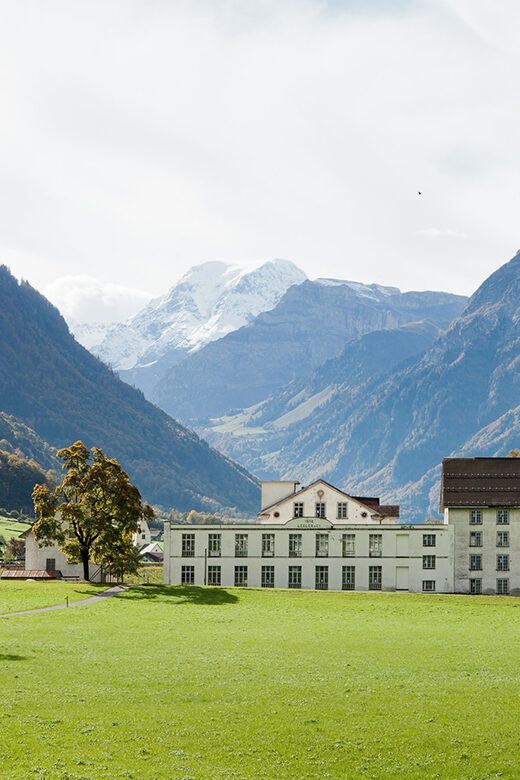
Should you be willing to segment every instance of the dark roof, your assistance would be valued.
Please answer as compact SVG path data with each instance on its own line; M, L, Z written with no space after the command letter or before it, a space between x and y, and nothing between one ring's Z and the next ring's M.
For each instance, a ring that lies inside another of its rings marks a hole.
M367 506L375 508L380 506L380 499L377 497L368 497L352 496L350 497Z
M520 458L444 458L442 466L440 509L441 513L447 507L501 507L520 506Z
M1 579L54 579L61 578L61 571L31 570L12 569L10 570L4 569L1 575Z
M400 518L400 505L380 505L378 508L378 512L381 516L386 517L393 517Z

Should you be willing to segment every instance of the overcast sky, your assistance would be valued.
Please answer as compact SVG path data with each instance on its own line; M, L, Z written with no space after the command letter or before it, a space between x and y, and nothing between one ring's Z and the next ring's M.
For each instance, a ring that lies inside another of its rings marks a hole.
M396 285L404 289L443 289L467 294L520 247L520 150L518 141L520 121L520 4L515 0L127 0L44 1L0 0L0 260L52 297L69 316L98 319L129 314L151 295L162 294L191 265L213 259L250 263L278 256L295 261L311 277L329 276Z

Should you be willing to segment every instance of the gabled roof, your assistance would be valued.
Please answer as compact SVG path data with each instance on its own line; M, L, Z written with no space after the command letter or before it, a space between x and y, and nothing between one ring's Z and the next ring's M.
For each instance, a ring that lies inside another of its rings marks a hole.
M368 498L356 497L348 494L325 480L320 478L306 486L284 498L280 499L272 504L262 509L258 514L258 516L262 515L273 508L288 501L295 501L300 496L311 488L319 484L323 484L349 499L354 501L369 510L373 515L380 516L386 516L399 517L399 507L395 505L393 506L383 506L379 505L379 498ZM388 512L384 512L381 510L390 510L397 510L397 514Z
M520 458L499 457L501 458L443 458L441 484L440 511L452 507L501 507L520 506Z

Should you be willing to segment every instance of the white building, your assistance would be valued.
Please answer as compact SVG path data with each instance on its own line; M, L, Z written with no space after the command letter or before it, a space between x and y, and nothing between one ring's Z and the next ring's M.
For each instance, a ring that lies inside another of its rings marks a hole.
M83 565L80 563L68 563L65 555L59 549L58 545L54 544L40 547L32 529L29 529L25 534L25 560L24 571L36 571L57 572L61 576L65 578L83 579ZM104 581L104 574L100 565L90 561L89 566L90 580L94 582L100 582Z
M454 588L457 593L520 595L520 458L448 458L443 460L441 488L441 509L444 513L445 522L454 528Z
M68 563L65 555L60 550L57 544L41 547L31 528L22 535L25 540L25 558L24 571L38 571L55 572L59 576L66 578L83 579L83 563ZM146 521L141 520L139 533L133 534L134 546L141 548L151 544L150 530ZM92 582L105 582L109 576L106 570L98 564L92 561L89 564L89 577Z
M445 592L453 592L453 527L442 523L435 525L400 525L399 506L381 506L378 498L352 497L321 479L304 488L298 489L299 482L262 482L262 506L258 522L253 524L187 525L165 524L164 555L164 583L169 584L187 584L287 588Z

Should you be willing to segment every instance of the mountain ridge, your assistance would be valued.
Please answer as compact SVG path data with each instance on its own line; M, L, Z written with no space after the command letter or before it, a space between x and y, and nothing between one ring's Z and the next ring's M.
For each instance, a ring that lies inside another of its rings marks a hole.
M19 283L5 266L0 266L0 410L17 418L56 449L81 438L87 446L98 446L111 457L116 457L147 500L168 508L254 513L259 499L259 484L245 469L214 450L196 435L146 400L141 392L125 384L107 367L74 340L64 320L54 306L26 282Z

